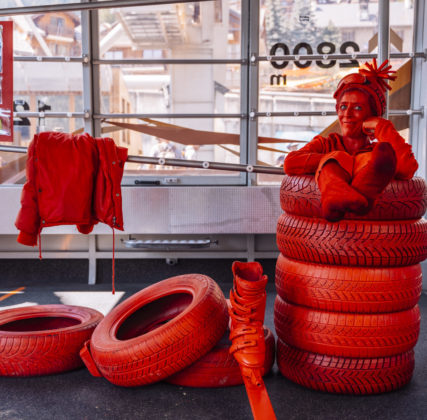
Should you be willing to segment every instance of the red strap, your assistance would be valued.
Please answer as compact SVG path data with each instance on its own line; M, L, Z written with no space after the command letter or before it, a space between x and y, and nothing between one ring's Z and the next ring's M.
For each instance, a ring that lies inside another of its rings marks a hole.
M39 231L38 235L39 251L39 258L41 261L42 257L41 244L41 232Z
M115 232L114 227L112 227L113 235L112 255L112 293L114 296L115 292Z
M247 394L250 404L254 420L276 420L276 418L267 390L263 381L261 375L259 375L260 381L256 386L252 379L242 373L242 375L244 382Z
M94 361L90 352L90 340L87 340L84 344L82 349L80 351L80 356L82 360L91 374L93 376L98 377L102 377L102 375L96 365Z

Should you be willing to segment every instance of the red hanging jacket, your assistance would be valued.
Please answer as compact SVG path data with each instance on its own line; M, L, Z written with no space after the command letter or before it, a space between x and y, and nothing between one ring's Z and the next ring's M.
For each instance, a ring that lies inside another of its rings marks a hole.
M123 230L122 202L120 185L127 156L127 148L117 147L111 138L94 138L87 134L75 135L53 132L45 132L35 136L29 147L26 169L27 180L23 188L21 199L21 209L14 224L20 231L17 241L25 245L33 246L37 244L37 238L43 227L67 224L75 224L81 233L90 233L97 222L103 222L116 229Z

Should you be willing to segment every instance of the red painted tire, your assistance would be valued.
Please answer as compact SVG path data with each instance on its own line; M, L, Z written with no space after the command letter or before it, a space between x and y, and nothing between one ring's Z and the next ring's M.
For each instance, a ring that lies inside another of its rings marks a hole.
M181 386L198 387L225 387L243 384L242 378L238 362L235 359L229 352L230 344L229 335L230 331L228 329L221 339L212 350L187 368L166 379L166 382ZM263 375L267 374L271 369L275 358L275 340L271 331L264 326L264 330L266 349L266 355L264 363Z
M395 355L406 352L414 347L418 339L420 328L420 313L418 305L411 309L406 311L382 314L352 314L320 311L287 303L277 296L274 307L274 322L278 337L291 346L307 351L328 355L347 357L372 358Z
M159 381L187 367L209 351L223 335L227 327L228 317L226 300L218 285L209 277L198 274L189 274L170 278L152 285L131 296L112 310L97 327L92 336L90 343L91 358L100 374L114 384L122 386L137 386ZM87 352L84 360L90 371L94 372L94 365L88 360L89 352Z
M276 238L279 250L284 256L301 261L324 264L352 266L368 266L383 267L412 265L423 261L427 256L427 221L423 219L394 222L357 221L345 220L334 223L328 222L323 219L302 217L283 214L279 217Z
M277 361L280 372L287 378L301 385L312 389L331 393L364 395L369 394L375 394L392 391L401 388L411 380L415 363L413 350L393 356L377 358L347 358L317 354L300 350L289 346L279 339L277 347Z
M353 267L313 264L289 259L280 254L276 264L276 272L275 281L277 292L282 299L291 303L325 311L355 313L373 313L396 312L412 308L418 301L421 295L422 285L422 272L420 264L402 267L379 268Z
M376 200L373 208L368 214L361 216L351 213L347 213L344 218L348 219L379 220L404 220L421 218L425 214L427 207L427 187L423 178L416 177L410 180L393 180ZM285 175L282 182L280 190L280 201L282 209L288 213L300 216L322 218L321 203L321 195L313 176L308 175L300 176L289 176Z
M56 304L58 305L38 305L5 310L0 312L0 376L34 376L52 374L74 369L83 366L79 353L85 341L89 339L93 331L103 317L101 313L91 308Z

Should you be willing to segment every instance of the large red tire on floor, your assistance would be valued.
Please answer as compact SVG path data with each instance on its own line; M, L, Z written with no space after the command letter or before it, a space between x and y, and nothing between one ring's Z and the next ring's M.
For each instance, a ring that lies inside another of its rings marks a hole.
M352 266L371 266L380 267L412 265L423 261L427 256L427 221L423 219L416 220L403 220L398 222L388 221L381 222L344 220L334 223L318 218L311 218L282 214L278 221L276 241L280 252L287 257L302 261L324 264Z
M82 357L92 374L95 370L94 364L101 375L114 384L122 386L137 386L160 381L190 365L205 354L215 345L225 332L228 322L227 304L224 296L218 285L209 277L199 274L188 274L170 278L149 286L127 299L112 310L97 327L92 336L90 343L90 352L83 352ZM91 353L92 361L87 359Z
M243 380L241 374L239 364L229 352L231 344L229 337L230 332L228 329L222 338L210 352L185 369L167 378L165 381L176 385L194 387L225 387L243 384ZM271 331L264 326L264 330L266 349L266 353L262 375L267 374L271 369L275 359L275 340Z
M103 317L101 313L93 309L77 306L54 304L56 305L38 305L5 310L0 312L0 376L34 376L52 374L74 369L83 366L79 354L84 342L90 338L93 331Z
M303 386L316 390L342 394L374 394L392 391L401 388L409 382L412 376L414 368L414 350L393 356L377 358L349 358L330 356L303 351L289 346L279 339L277 346L277 361L280 372L289 379Z
M410 180L393 180L385 189L375 202L374 206L370 212L363 216L357 215L353 213L347 213L344 218L349 219L380 220L398 220L417 219L422 217L426 211L427 207L427 187L423 178L417 177ZM321 195L313 176L308 175L298 176L289 176L285 175L282 181L280 192L280 201L282 209L288 213L301 216L322 218L321 201Z
M280 254L277 261L275 281L277 292L282 299L291 303L325 311L355 313L373 313L396 312L412 308L418 301L421 295L422 285L422 272L420 264L402 267L390 267L386 268L374 267L355 267L314 264L290 259Z
M420 328L420 313L418 305L409 310L399 312L380 314L353 314L321 311L287 303L277 296L274 307L274 321L277 335L286 343L302 350L328 355L347 357L372 358L395 355L406 352L414 347L418 339Z

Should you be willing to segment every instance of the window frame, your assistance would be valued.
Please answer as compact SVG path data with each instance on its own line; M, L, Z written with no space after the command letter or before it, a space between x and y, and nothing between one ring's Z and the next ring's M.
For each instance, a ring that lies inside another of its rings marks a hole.
M99 68L103 63L122 63L126 60L114 59L102 60L99 56L98 10L106 8L141 6L153 4L164 4L187 3L191 0L129 0L85 1L79 3L71 3L0 9L0 16L40 13L50 11L76 10L81 12L82 40L82 57L14 57L19 61L50 61L81 62L83 74L83 100L84 112L72 113L45 113L46 117L55 116L70 118L84 118L84 130L95 136L101 136L101 119L109 114L101 114L101 98ZM242 9L241 18L241 67L240 114L228 114L226 116L240 118L240 164L255 165L257 160L258 117L297 116L291 113L278 113L258 112L259 86L259 62L269 58L259 56L259 24L260 0L241 0ZM427 14L426 6L422 0L414 0L414 52L390 54L388 34L390 26L389 17L389 0L378 0L379 32L379 43L378 54L357 54L358 58L367 58L378 57L379 62L388 57L414 57L411 110L395 110L392 115L410 115L410 141L414 147L415 154L420 164L419 174L426 178L426 130L424 116L426 98L421 87L426 79L426 37L424 27ZM238 176L179 176L178 185L256 185L256 174L240 172ZM154 175L142 175L147 181L167 178ZM21 112L16 115L38 117L39 113ZM208 62L214 64L225 62L224 60L213 59ZM336 60L350 58L343 55L336 54ZM161 59L151 59L150 63L162 63ZM289 60L295 60L296 56L282 56ZM133 180L125 176L124 185ZM316 55L309 55L310 60L316 59ZM326 115L322 113L310 113L310 115ZM214 113L205 116L217 117ZM305 59L301 54L298 59ZM172 114L164 114L166 118ZM188 113L187 118L193 115Z

